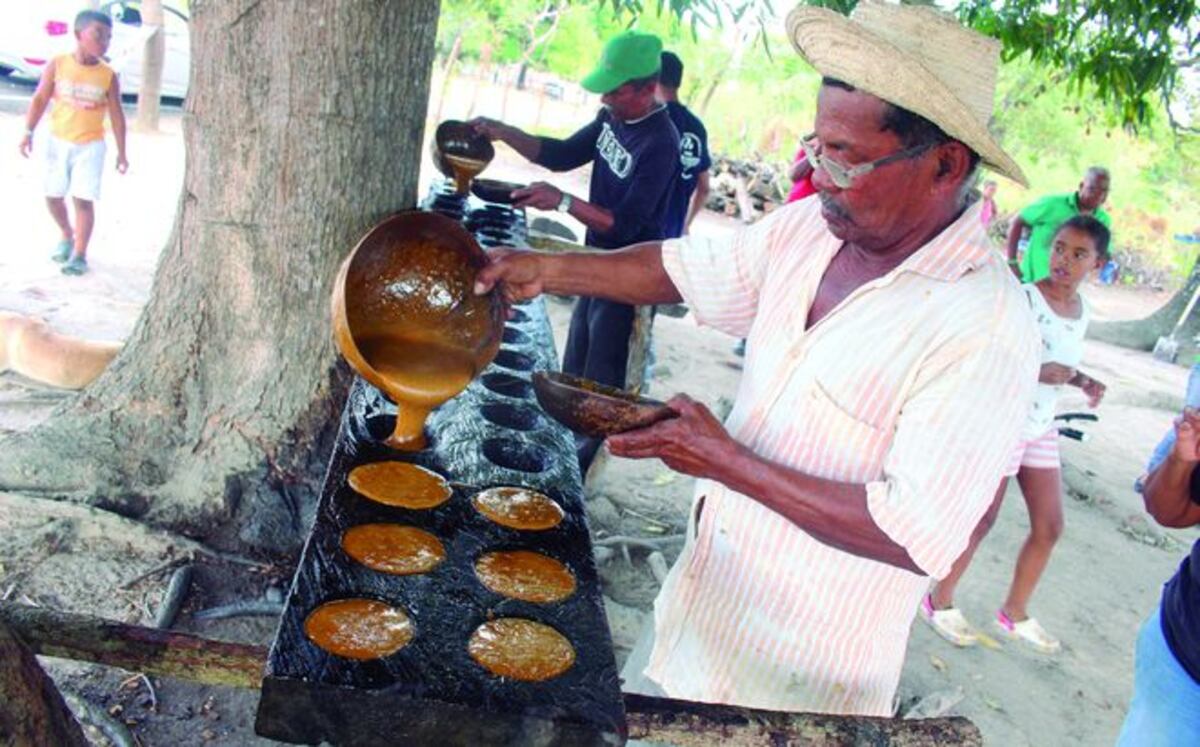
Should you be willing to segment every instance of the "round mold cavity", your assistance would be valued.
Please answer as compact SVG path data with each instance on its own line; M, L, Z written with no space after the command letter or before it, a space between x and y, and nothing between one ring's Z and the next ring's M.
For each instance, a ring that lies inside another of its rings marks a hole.
M521 324L529 322L530 318L526 312L515 309L510 312L508 323Z
M396 420L396 415L382 413L366 416L364 425L368 435L375 441L383 441L393 432Z
M533 395L533 387L528 381L513 375L505 373L491 373L484 375L481 379L483 386L493 392L508 397L520 399L530 399Z
M395 414L381 413L375 413L364 418L363 425L367 435L372 441L383 443L393 433L397 417ZM425 444L424 451L434 448L435 436L427 426L424 430Z
M495 357L494 362L497 366L510 370L524 372L531 371L535 365L535 359L528 355L513 350L501 349Z
M502 337L502 341L507 344L516 345L527 345L530 341L529 336L523 332L517 329L507 327L503 330Z
M549 451L537 445L508 439L486 439L482 445L483 454L490 462L500 467L521 472L534 473L544 472L551 467L552 457Z
M530 407L524 407L501 403L492 403L481 406L480 412L485 419L494 424L507 428L520 431L532 431L545 425L545 420L538 411Z

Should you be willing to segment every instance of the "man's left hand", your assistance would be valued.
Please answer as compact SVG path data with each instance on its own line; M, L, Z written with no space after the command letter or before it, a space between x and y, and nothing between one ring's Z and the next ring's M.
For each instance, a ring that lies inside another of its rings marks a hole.
M741 448L707 407L685 395L677 395L667 403L679 416L645 428L611 436L607 440L608 449L614 455L629 458L659 458L671 469L691 476L713 478L720 467L729 465L730 457Z
M562 198L563 192L553 185L543 182L535 182L526 187L513 191L512 196L515 202L515 206L520 208L529 207L544 210L556 210Z

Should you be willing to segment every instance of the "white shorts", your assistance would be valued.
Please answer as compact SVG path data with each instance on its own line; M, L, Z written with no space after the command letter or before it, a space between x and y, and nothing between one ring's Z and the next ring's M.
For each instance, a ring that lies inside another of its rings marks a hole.
M1027 467L1041 469L1061 469L1061 462L1058 443L1058 431L1056 426L1039 437L1026 441L1019 442L1011 455L1004 476L1010 477L1016 474L1021 467Z
M103 139L81 144L77 144L48 135L46 139L45 154L47 170L44 186L46 197L61 198L68 196L82 200L95 201L99 199L101 181L105 160L106 145Z

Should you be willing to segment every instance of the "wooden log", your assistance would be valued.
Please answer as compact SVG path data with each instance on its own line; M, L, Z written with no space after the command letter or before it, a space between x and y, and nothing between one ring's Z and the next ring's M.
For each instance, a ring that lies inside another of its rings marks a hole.
M89 742L53 682L37 662L34 654L15 632L0 620L0 744L20 747L50 744L66 747L88 747Z
M99 618L10 602L0 602L0 626L7 625L35 654L93 662L135 671L216 685L259 688L268 651L265 647L206 639L192 635L115 622Z
M983 746L982 737L977 727L964 717L909 720L765 711L629 694L624 695L629 738L658 742L685 747L711 746L732 747L768 745L804 745L808 747L842 747L846 745L861 745L901 747L937 747L948 745Z
M17 636L28 641L27 660L38 666L31 653L88 661L201 683L259 689L267 650L263 647L209 640L200 637L111 622L92 617L0 601L0 681L0 743L4 743L14 700L5 689L12 661L18 661L7 645ZM765 744L826 746L859 745L902 747L930 747L945 745L982 746L982 738L977 727L964 717L909 720L766 711L630 694L623 694L629 738L687 747L734 747ZM17 635L5 638L6 624ZM55 744L85 745L65 739Z

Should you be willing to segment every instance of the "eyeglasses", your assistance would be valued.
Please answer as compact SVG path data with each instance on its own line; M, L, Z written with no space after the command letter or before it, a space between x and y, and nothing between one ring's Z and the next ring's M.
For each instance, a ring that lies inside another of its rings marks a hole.
M814 169L820 168L826 171L834 185L841 189L848 189L855 179L865 175L884 165L913 158L922 154L934 147L936 143L927 143L911 147L893 154L862 164L851 167L847 167L820 154L811 143L813 135L802 139L802 147L807 159Z

